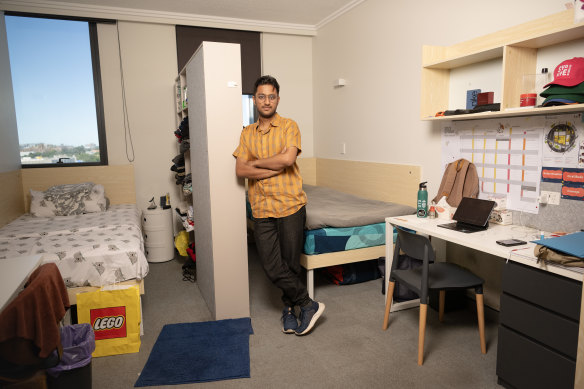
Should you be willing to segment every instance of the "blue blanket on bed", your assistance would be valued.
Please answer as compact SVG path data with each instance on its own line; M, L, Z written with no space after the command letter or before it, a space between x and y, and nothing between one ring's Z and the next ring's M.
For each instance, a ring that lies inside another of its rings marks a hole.
M361 248L383 245L385 244L385 223L379 223L375 224L363 226L337 228L327 227L314 230L305 230L305 236L304 253L309 255L350 250ZM394 230L394 242L396 234Z

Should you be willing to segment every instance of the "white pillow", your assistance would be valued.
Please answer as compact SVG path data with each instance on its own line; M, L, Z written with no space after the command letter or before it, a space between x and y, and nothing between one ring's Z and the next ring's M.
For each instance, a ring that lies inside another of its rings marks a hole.
M84 213L89 213L102 212L106 211L106 205L107 203L105 195L105 191L103 185L95 184L92 188L89 196L83 200L85 207Z
M71 184L54 186L43 192L40 192L31 190L31 202L30 211L33 216L45 217L75 215L87 213L101 212L106 210L106 200L103 186L90 183L83 183L81 184Z

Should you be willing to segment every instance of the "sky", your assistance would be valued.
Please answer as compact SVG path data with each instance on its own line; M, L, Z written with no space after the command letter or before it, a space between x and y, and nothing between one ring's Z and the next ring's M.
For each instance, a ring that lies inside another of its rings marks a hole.
M35 143L61 144L75 146L98 142L91 56L88 27L87 22L83 22L11 16L5 16L18 131L20 144Z

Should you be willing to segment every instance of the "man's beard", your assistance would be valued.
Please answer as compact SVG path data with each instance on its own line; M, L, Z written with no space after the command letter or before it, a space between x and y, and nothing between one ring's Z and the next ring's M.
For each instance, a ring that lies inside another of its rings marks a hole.
M270 118L275 115L276 109L274 108L270 110L269 113L266 114L265 112L258 109L258 114L263 118Z

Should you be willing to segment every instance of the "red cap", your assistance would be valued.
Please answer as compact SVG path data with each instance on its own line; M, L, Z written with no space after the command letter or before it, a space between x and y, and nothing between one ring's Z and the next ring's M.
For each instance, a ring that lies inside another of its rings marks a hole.
M554 81L545 85L544 88L553 85L559 85L569 87L575 86L583 82L584 82L584 57L575 57L573 58L562 62L555 68L554 75Z

